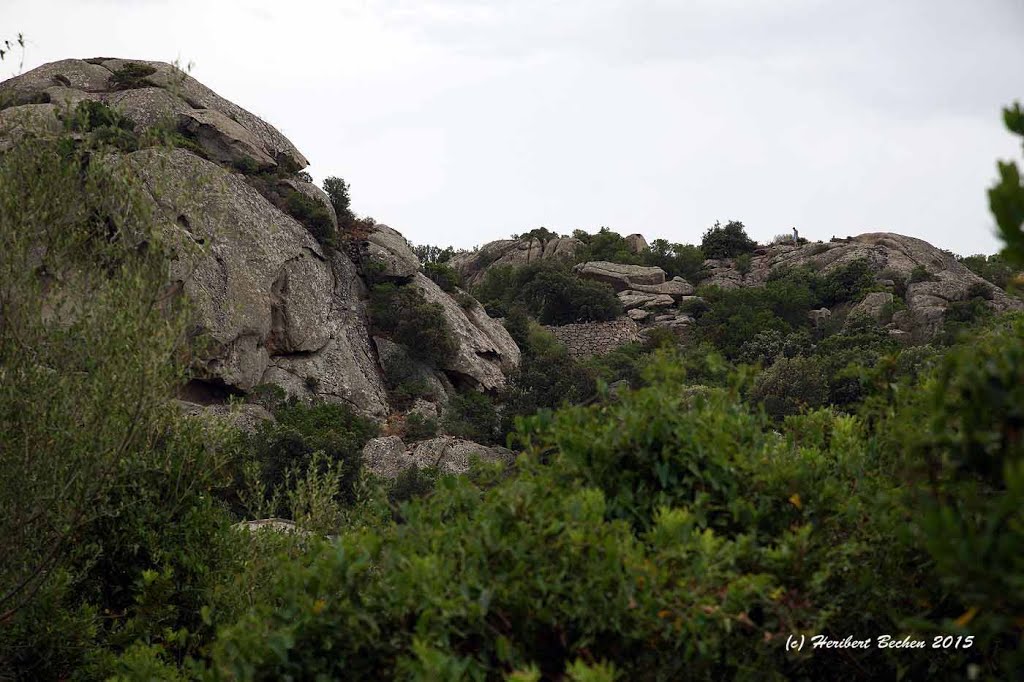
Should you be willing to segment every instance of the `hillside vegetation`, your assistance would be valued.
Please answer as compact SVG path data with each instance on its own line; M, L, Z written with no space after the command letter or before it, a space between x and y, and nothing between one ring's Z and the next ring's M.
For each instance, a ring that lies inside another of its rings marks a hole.
M398 679L432 680L1011 679L1024 665L1024 315L997 315L969 301L932 344L902 345L869 316L814 327L807 313L822 305L854 304L876 284L856 262L823 274L807 269L782 270L761 288L707 289L692 303L695 335L685 341L664 330L600 358L573 360L539 323L613 317L619 299L557 264L505 272L479 285L484 304L498 306L523 359L500 388L453 392L445 426L478 442L505 444L518 453L513 464L478 461L461 477L425 465L384 480L367 471L362 447L383 427L344 402L298 399L271 385L235 395L233 408L274 414L245 429L232 420L191 417L173 403L209 340L189 333L189 302L176 295L169 254L190 247L167 238L138 174L124 161L126 131L113 120L90 123L87 109L56 132L17 138L0 155L0 627L0 677L23 679L217 680ZM424 298L436 289L458 291L451 273L437 265L405 278L421 285L374 281L369 292L371 325L420 354L410 359L433 368L459 361L444 304ZM1010 283L1024 263L1024 191L1016 164L1005 163L989 199L1007 249L974 266ZM329 253L363 237L343 180L326 187L338 225L300 199L284 200ZM693 273L695 247L664 244L635 257L685 277ZM708 231L722 257L736 258L752 248L739 222ZM586 260L627 258L617 235L608 230L583 239ZM388 386L409 401L432 387L411 363ZM790 639L815 636L871 642L865 647L792 649ZM878 637L926 642L920 649L878 647ZM1016 106L1006 114L1010 130L1024 137L1024 119ZM273 516L282 532L237 523ZM126 144L173 147L181 140L147 139ZM463 301L466 320L481 314L472 298Z

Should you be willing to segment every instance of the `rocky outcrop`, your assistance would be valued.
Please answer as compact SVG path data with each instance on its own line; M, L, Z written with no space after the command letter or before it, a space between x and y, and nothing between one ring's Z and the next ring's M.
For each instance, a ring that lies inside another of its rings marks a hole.
M649 246L642 234L635 233L627 236L625 239L626 244L630 251L636 254L639 254L649 250Z
M0 84L0 102L18 103L27 101L52 103L57 108L72 106L83 100L101 101L131 119L140 130L163 122L173 127L181 117L192 120L205 131L199 141L204 149L237 150L243 157L242 148L268 166L284 165L288 170L299 170L309 164L306 158L277 129L241 107L224 99L175 66L163 62L97 58L86 60L68 59L44 65Z
M828 243L778 244L760 248L751 255L749 271L741 274L734 260L705 260L703 285L712 285L726 288L763 286L773 270L783 267L808 267L823 275L857 260L864 260L875 274L880 285L895 288L897 280L906 284L905 300L908 308L892 316L895 328L925 339L939 330L946 310L952 303L970 298L974 292L984 288L987 306L996 311L1024 309L1024 304L971 272L951 254L943 251L920 239L892 233L870 233ZM927 273L927 281L909 282L914 271ZM875 305L882 298L874 298L871 305Z
M437 468L441 473L459 475L468 472L474 457L483 462L500 462L511 465L516 454L505 448L481 445L477 443L449 436L442 436L408 445L398 436L386 436L370 440L362 451L364 468L375 475L385 478L394 478L409 468Z
M544 260L560 259L572 262L583 242L569 236L542 241L536 238L501 240L491 242L474 251L455 254L449 263L463 278L468 285L475 285L481 281L487 269L491 267L506 266L518 267Z
M420 269L420 262L408 242L400 233L386 225L376 224L366 239L365 250L366 256L372 261L376 276L386 279L406 281L413 277Z
M891 306L894 301L894 295L890 292L871 292L860 302L851 309L847 317L848 322L862 316L870 318L877 322L883 321L883 315L887 307Z
M452 389L449 376L475 388L494 389L504 385L504 374L519 364L519 350L503 327L463 292L458 303L419 272L420 264L407 241L387 225L377 225L349 250L324 248L305 226L283 210L276 194L298 192L321 203L334 223L338 221L327 195L298 173L308 161L277 129L215 93L169 64L105 59L56 61L0 84L0 146L15 138L19 126L60 132L58 113L84 100L99 101L130 119L137 134L158 126L182 144L173 148L155 146L114 157L139 176L156 215L171 238L170 284L190 301L191 332L200 343L192 364L193 382L183 390L189 400L212 404L272 383L294 396L344 403L366 416L383 421L391 410L378 354L382 344L371 339L367 314L368 290L362 268L374 262L373 276L418 287L430 301L440 304L460 346L453 362L433 374L441 402Z
M487 390L499 389L505 385L505 375L517 367L520 361L519 348L499 321L489 317L480 304L471 298L463 300L471 303L468 307L464 307L441 289L436 283L421 273L417 273L410 283L423 294L427 301L440 305L448 326L459 342L456 354L439 367L457 384L467 380L477 387Z
M611 285L617 292L631 289L636 290L638 286L663 285L666 280L666 272L659 267L622 264L603 261L593 261L575 265L574 270L581 278L605 283Z

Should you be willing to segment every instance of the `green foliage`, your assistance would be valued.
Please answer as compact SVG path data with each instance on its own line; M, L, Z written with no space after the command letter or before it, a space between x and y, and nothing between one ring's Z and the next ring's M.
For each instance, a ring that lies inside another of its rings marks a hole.
M756 248L757 244L747 236L742 222L731 220L723 227L717 220L715 225L707 230L703 236L700 249L706 258L718 259L735 258L745 253L750 253Z
M744 276L751 271L752 263L752 258L750 253L744 253L736 257L735 262L736 268L740 275Z
M1016 274L1015 270L1002 255L988 255L977 254L965 257L958 257L959 262L976 274L991 283L1001 288L1006 289L1010 287Z
M431 438L437 435L439 426L437 420L430 417L426 417L419 413L415 412L408 415L406 419L404 434L406 441L416 441Z
M324 205L318 200L298 191L292 190L287 195L285 202L285 207L288 213L307 228L316 240L322 245L328 247L333 247L336 241L334 225L330 214Z
M228 483L215 429L182 422L169 399L182 381L186 311L167 295L169 251L139 180L96 137L54 138L41 135L16 142L0 159L0 428L5 456L0 457L0 544L4 557L0 572L0 674L26 679L65 679L77 671L88 677L106 677L108 660L139 638L158 645L177 662L197 652L199 640L210 635L197 616L205 591L229 569L232 553L226 514L214 502L213 493ZM78 110L85 129L112 125L106 110L90 107Z
M935 276L931 273L923 265L919 265L914 267L909 277L908 284L910 284L922 282L935 281Z
M544 227L539 227L524 233L511 235L511 239L526 240L531 240L535 239L544 242L554 239L558 239L560 235Z
M134 151L139 148L139 140L133 131L134 123L129 119L114 111L101 102L86 100L79 103L65 121L65 126L71 131L89 135L88 145L96 147L109 147L126 152Z
M341 178L332 176L324 179L323 188L327 194L336 213L339 229L343 231L349 231L357 220L351 208L350 185Z
M596 390L594 372L591 368L574 360L552 334L535 323L524 319L520 328L514 328L520 314L514 311L506 320L510 332L522 352L521 364L509 377L508 385L502 395L503 405L500 442L504 442L504 435L512 432L517 417L531 415L542 409L556 408L565 404L577 404L594 397Z
M855 302L861 300L867 292L875 286L875 277L870 264L864 259L857 259L831 271L826 275L820 285L820 297L823 305L830 306L845 302Z
M451 435L484 444L498 443L501 438L501 418L492 397L482 392L469 390L455 395L450 398L445 414L444 431Z
M777 419L824 405L828 397L828 384L820 361L812 357L797 356L792 358L781 357L758 377L751 391L751 400L763 403L766 413Z
M700 248L689 244L670 243L663 239L656 239L651 242L649 251L642 254L643 265L661 267L666 273L668 278L679 276L692 283L699 281L701 277L701 271L705 257Z
M601 283L581 279L566 270L553 267L543 267L536 270L534 276L528 279L519 291L516 300L521 300L542 324L557 325L577 322L610 320L622 314L622 305L610 287Z
M613 319L622 313L621 304L611 288L603 284L581 279L569 270L566 264L543 261L518 268L507 266L488 269L481 284L475 289L476 298L483 302L489 314L502 315L519 304L543 324L552 325Z
M461 277L452 267L446 264L437 262L425 262L423 268L424 274L438 285L444 291L450 293L462 285Z
M1024 267L1024 185L1016 162L998 162L1000 180L988 192L990 208L996 220L999 235L1004 243L1004 249L1001 254L1008 262L1018 267ZM1017 102L1011 107L1005 108L1003 112L1004 122L1010 132L1024 138L1024 111Z
M434 245L414 245L413 251L417 257L424 265L437 263L438 264L448 263L452 257L456 253L454 248L450 246L444 248Z
M583 246L576 253L576 259L581 262L588 261L605 261L628 264L642 264L642 259L641 255L634 253L623 236L611 230L607 227L601 227L598 232L592 235L578 230L572 235L583 242Z
M241 454L240 465L244 469L246 461L256 466L259 489L250 491L250 499L241 501L249 510L263 516L290 517L289 493L294 491L296 482L304 479L316 463L316 473L324 475L330 467L337 467L336 488L332 492L336 500L343 504L352 504L356 498L355 488L361 466L361 451L364 444L378 433L374 423L353 413L347 406L330 403L307 404L293 401L276 410L275 420L262 422L254 434L240 436L238 449Z
M147 64L132 62L128 62L112 74L109 80L114 90L119 91L149 87L153 87L146 79L156 72L156 68Z
M377 331L390 336L392 340L406 347L410 356L437 367L445 366L458 351L458 343L447 322L441 305L427 301L419 290L411 286L399 286L389 283L374 285L371 291L369 311L373 326Z

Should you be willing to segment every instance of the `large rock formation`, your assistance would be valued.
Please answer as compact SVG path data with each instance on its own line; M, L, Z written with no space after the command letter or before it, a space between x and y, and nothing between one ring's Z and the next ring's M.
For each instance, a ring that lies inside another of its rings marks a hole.
M31 126L61 131L59 117L83 101L99 101L128 118L137 135L156 128L182 143L173 148L154 146L123 154L118 160L138 174L157 214L177 246L171 269L171 284L191 301L193 334L202 341L200 355L193 360L195 379L183 396L194 402L218 403L233 393L245 393L262 384L277 384L289 394L345 403L361 413L382 421L390 411L381 365L367 320L368 274L419 288L429 300L439 304L460 346L455 360L440 369L439 385L450 387L449 379L466 388L493 389L504 384L504 373L518 365L520 352L503 327L466 295L459 303L418 272L421 265L403 236L381 224L345 249L327 248L305 226L281 208L280 192L300 193L322 204L333 225L338 222L327 196L298 173L308 161L276 128L218 95L170 64L102 58L51 63L0 84L0 145Z
M572 237L562 237L544 241L534 238L500 240L488 243L475 251L460 253L452 257L450 264L463 278L468 285L475 285L481 281L488 268L500 266L508 266L519 267L547 259L562 259L572 262L582 242Z
M666 272L659 267L624 264L601 261L594 261L577 264L573 269L581 278L609 284L618 292L626 290L637 290L637 287L663 285L666 280Z
M734 260L707 260L704 264L705 277L701 283L725 288L763 286L772 271L778 268L807 266L823 275L857 260L864 260L875 274L880 283L894 288L897 280L906 284L905 299L907 308L893 317L894 330L913 334L920 339L928 338L940 328L946 310L953 303L969 299L981 290L985 292L986 305L996 311L1024 308L1024 303L976 275L949 253L941 250L920 239L892 233L869 233L828 243L778 244L760 248L752 254L749 270L741 272ZM887 299L875 295L857 310L875 317ZM925 275L923 281L911 281L921 273Z

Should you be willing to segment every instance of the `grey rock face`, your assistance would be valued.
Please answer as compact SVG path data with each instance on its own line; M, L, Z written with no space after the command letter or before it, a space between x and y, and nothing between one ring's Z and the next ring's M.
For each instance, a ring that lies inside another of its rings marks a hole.
M665 283L666 277L665 271L658 267L621 264L602 261L593 261L576 265L574 270L582 278L609 284L618 292L631 289L635 290L637 285L661 285Z
M894 295L889 292L870 292L864 299L851 309L848 315L848 320L852 320L859 316L865 316L879 322L886 307L894 302Z
M505 374L518 367L520 360L519 348L499 321L489 317L478 302L474 301L472 306L464 308L442 290L438 285L421 273L417 273L412 281L412 285L419 289L427 301L439 304L450 329L459 341L459 348L453 359L441 368L447 373L471 380L474 384L486 390L492 390L505 386Z
M254 135L224 114L216 110L208 109L195 109L179 113L179 127L193 136L208 156L213 160L233 166L249 165L255 169L268 169L277 165L275 160L263 150Z
M300 170L308 165L308 161L277 129L241 107L220 97L214 92L172 65L154 61L111 59L80 60L70 59L47 64L0 83L0 101L48 101L60 105L69 104L73 106L83 99L102 101L129 117L140 127L151 126L162 120L177 122L179 115L206 110L199 116L217 120L206 133L214 137L220 129L227 137L217 142L230 148L238 144L227 138L242 137L258 158L271 160L273 164L285 164L289 170ZM139 87L126 90L119 89L112 79L116 73L130 63L151 67L155 71L138 82Z
M628 247L633 253L639 254L649 250L649 246L645 238L640 233L634 233L624 238Z
M685 296L690 296L695 292L695 288L683 278L677 276L672 279L661 284L645 285L647 284L633 283L631 285L632 289L639 292L668 295L674 298L679 299Z
M823 308L809 311L808 316L813 326L818 327L823 325L831 319L832 313L828 308Z
M385 278L399 280L407 280L413 277L420 269L420 262L406 239L399 233L386 225L377 224L367 238L366 255L383 268L377 275Z
M502 266L520 267L543 260L562 259L571 261L583 243L572 237L549 239L545 243L537 239L501 240L488 243L476 251L457 254L451 259L450 264L463 278L470 285L480 283L488 268Z
M484 462L502 462L510 465L514 460L516 453L501 447L480 445L474 442L448 436L442 436L422 441L408 446L397 435L372 439L363 448L363 462L366 469L375 475L387 478L395 478L402 472L412 467L423 468L437 467L442 473L458 475L468 472L474 456Z
M137 174L175 250L168 271L173 289L189 298L193 333L203 341L192 362L197 383L247 392L264 383L276 384L293 396L345 403L366 416L382 420L390 410L378 355L379 345L371 341L366 313L368 292L355 263L343 252L324 249L303 225L277 208L236 170L274 169L281 175L276 182L321 202L337 221L327 195L294 173L308 162L278 130L172 67L159 62L132 62L153 69L127 85L114 78L129 62L115 59L57 61L0 84L0 147L13 139L22 121L59 132L58 108L86 100L102 101L132 119L138 133L159 124L189 134L206 158L201 158L188 149L155 147L117 156L111 163L124 163ZM519 350L503 327L476 303L463 307L418 271L420 264L406 239L386 225L377 225L367 238L365 255L381 257L387 277L418 287L430 301L440 304L460 346L451 365L431 373L441 403L453 388L449 377L489 391L505 384L505 374L519 364Z

